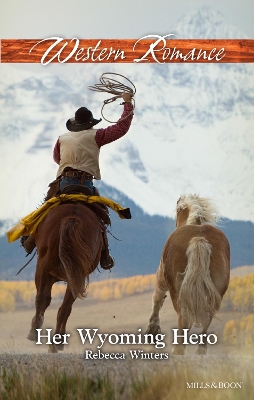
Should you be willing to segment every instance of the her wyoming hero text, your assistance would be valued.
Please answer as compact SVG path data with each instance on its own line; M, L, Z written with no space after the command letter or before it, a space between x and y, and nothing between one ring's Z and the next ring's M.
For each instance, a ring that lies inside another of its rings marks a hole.
M77 330L79 334L82 344L96 342L97 337L101 343L96 348L101 349L106 342L112 345L118 344L119 345L145 345L150 344L154 345L156 349L161 349L165 347L165 341L164 343L165 334L161 334L159 333L155 335L144 333L146 334L141 333L141 329L138 329L139 334L129 333L124 333L120 334L112 333L99 333L97 328L89 329L91 328L82 328ZM178 344L178 339L183 338L183 344L203 344L205 337L209 344L213 344L217 343L217 337L214 333L208 334L193 334L188 336L189 329L183 329L183 334L178 333L179 329L172 329L173 333L173 345ZM70 334L56 334L51 336L52 329L46 329L47 334L41 334L42 329L36 329L38 336L36 344L42 344L41 338L46 338L47 340L46 344L68 344L67 340L70 336Z

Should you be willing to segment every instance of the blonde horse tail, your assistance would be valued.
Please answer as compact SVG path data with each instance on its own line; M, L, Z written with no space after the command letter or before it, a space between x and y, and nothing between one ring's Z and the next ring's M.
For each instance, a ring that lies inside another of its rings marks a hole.
M212 248L208 241L203 237L194 237L190 242L186 253L188 261L184 274L184 278L181 285L179 296L178 305L181 311L182 316L186 321L190 329L192 325L199 327L204 327L210 324L211 320L220 307L222 299L213 282L212 281L210 273L210 265Z
M78 218L73 217L69 218L66 218L61 225L59 247L59 256L67 277L67 282L74 298L82 298L86 297L86 289L89 282L89 274L91 273L92 253L90 249L84 240L85 234L84 230L85 228L83 223Z

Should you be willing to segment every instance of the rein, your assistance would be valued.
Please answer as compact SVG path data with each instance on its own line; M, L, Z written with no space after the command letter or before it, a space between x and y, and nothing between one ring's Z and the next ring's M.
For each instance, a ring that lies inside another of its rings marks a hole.
M122 241L123 240L119 239L112 234L112 232L108 231L110 230L106 228L107 233L111 235L112 237L118 241Z
M36 254L37 250L36 249L31 259L17 272L15 276L17 276L28 264L32 261Z

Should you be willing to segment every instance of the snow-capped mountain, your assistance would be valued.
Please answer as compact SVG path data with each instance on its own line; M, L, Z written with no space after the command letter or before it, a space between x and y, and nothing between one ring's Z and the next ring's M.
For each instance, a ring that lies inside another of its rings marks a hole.
M27 70L18 66L1 64L0 68L1 140L1 185L5 193L1 200L0 220L8 220L10 225L33 210L41 203L49 182L55 178L57 167L52 158L52 149L57 138L66 131L65 124L80 106L86 106L92 110L95 118L99 118L103 101L111 95L90 92L86 87L98 83L102 72L115 72L126 76L135 83L137 89L135 114L131 129L125 137L101 149L101 169L103 182L115 188L130 198L148 214L173 217L176 201L182 193L195 193L212 198L223 216L235 220L254 221L254 187L253 183L254 167L254 141L253 137L254 115L254 66L245 64L117 64L53 65L49 68L35 65ZM217 11L203 8L181 20L176 31L184 37L189 33L189 37L237 37L238 31L233 29ZM103 108L107 118L116 121L120 116L122 108L116 102ZM105 127L109 124L104 121L97 127Z
M235 26L231 22L226 20L224 16L218 11L206 5L202 7L187 14L176 22L172 27L172 32L176 34L179 39L246 39L247 37L244 32L242 32Z

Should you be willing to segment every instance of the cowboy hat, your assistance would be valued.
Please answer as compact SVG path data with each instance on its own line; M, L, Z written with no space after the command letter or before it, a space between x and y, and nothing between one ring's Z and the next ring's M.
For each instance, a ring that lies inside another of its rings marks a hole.
M94 119L93 116L92 112L85 107L80 107L75 113L75 117L70 119L66 122L66 126L69 131L77 132L78 131L86 130L97 124L102 120L100 119Z

